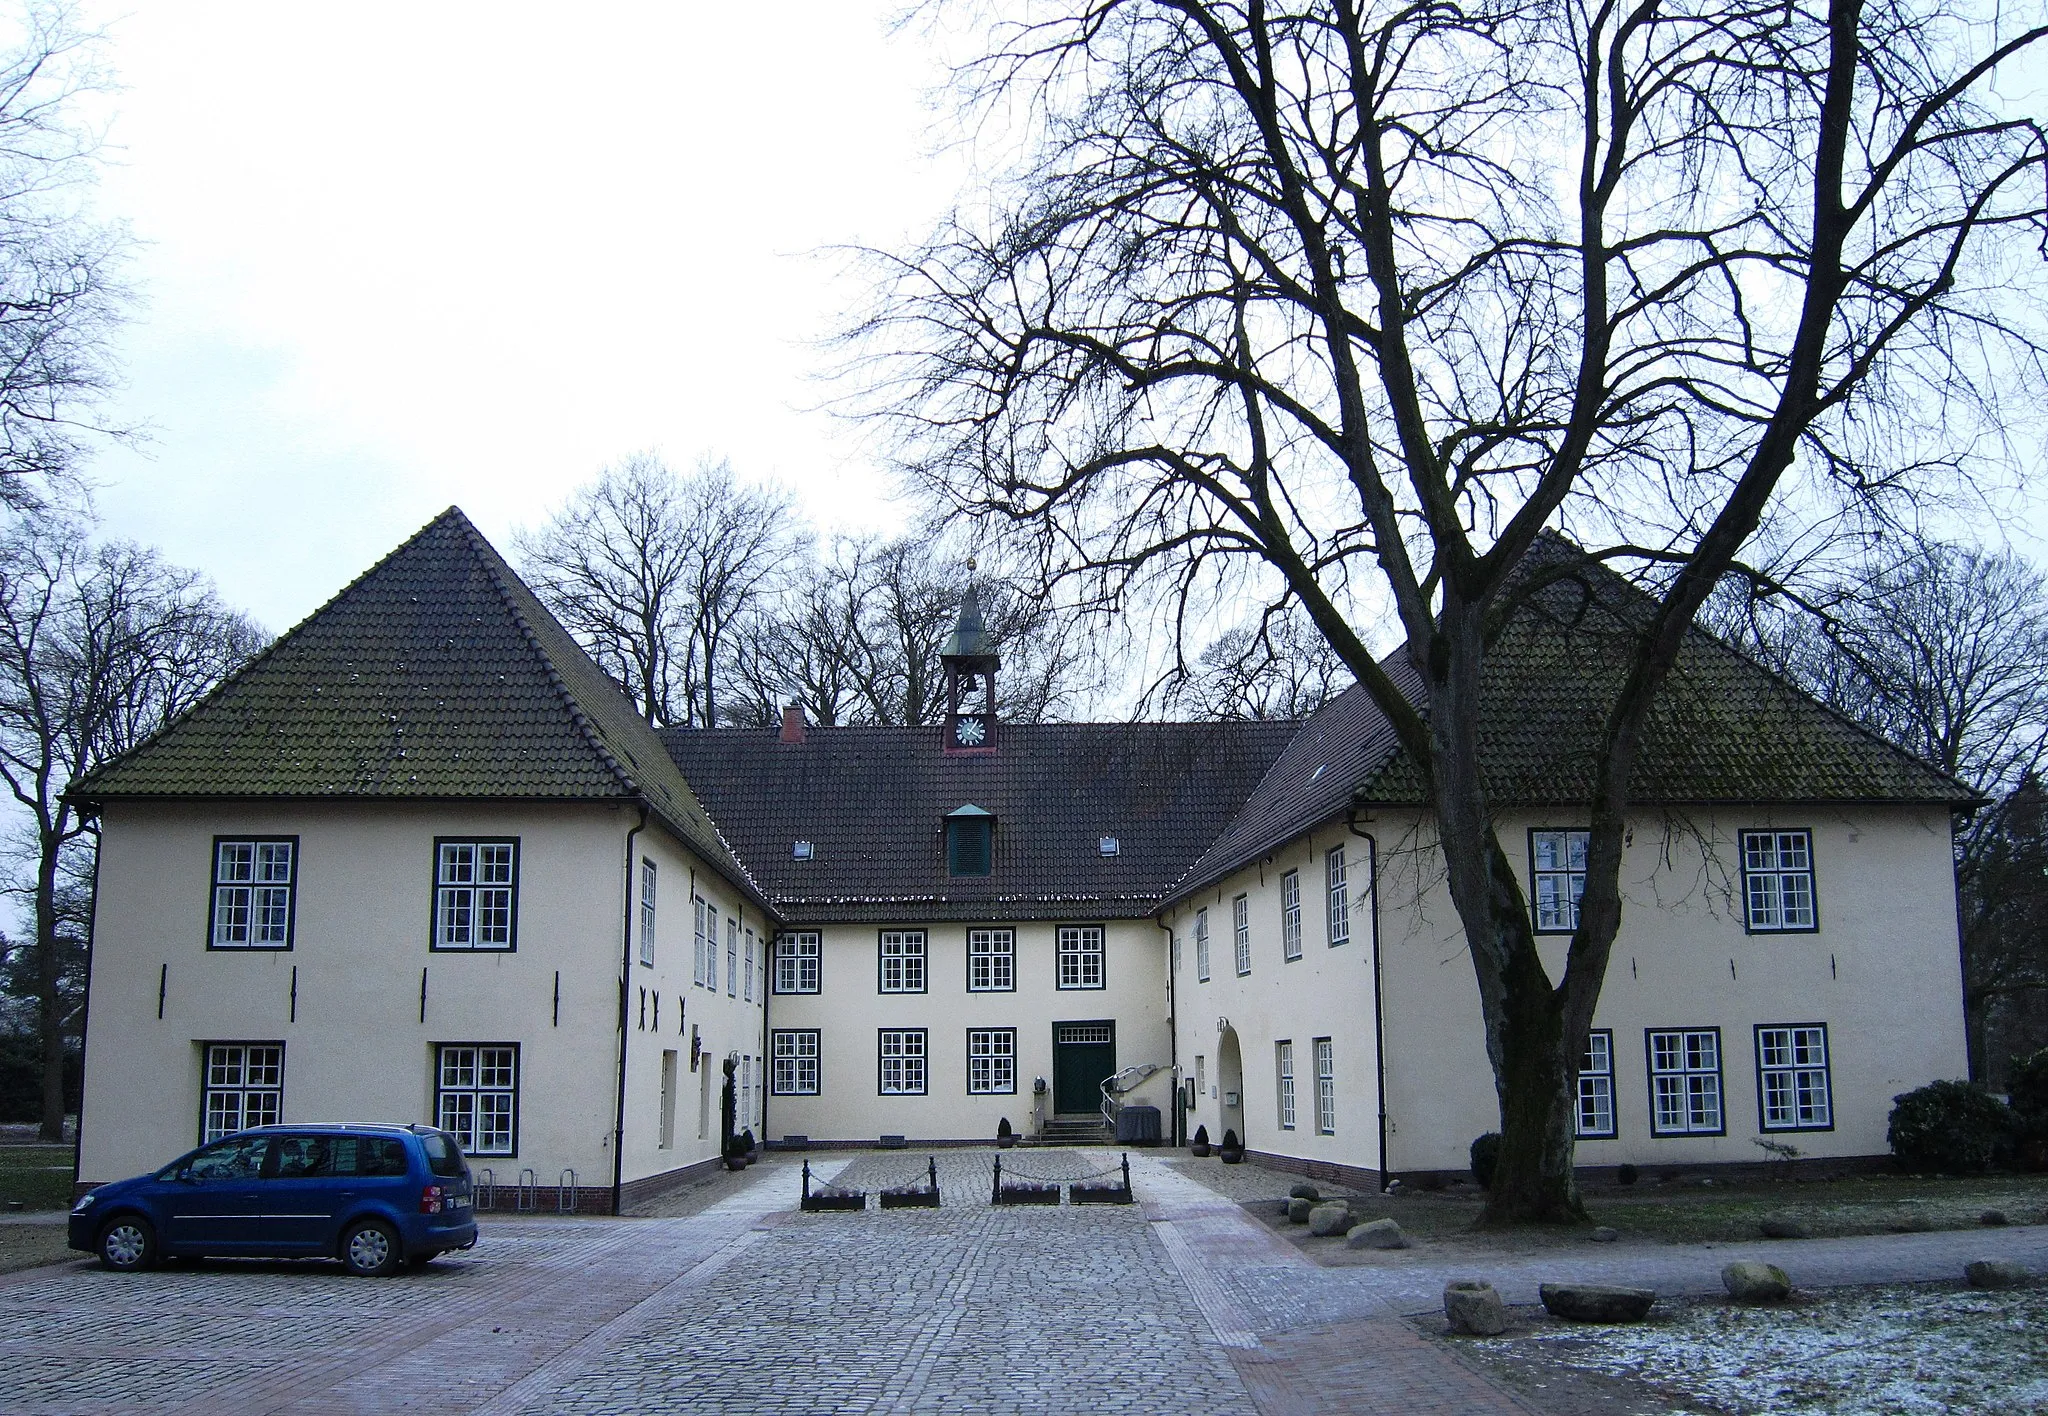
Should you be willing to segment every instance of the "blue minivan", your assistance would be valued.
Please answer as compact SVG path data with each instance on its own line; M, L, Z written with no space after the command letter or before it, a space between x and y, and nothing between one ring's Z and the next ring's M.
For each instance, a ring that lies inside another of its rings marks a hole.
M473 1247L477 1236L470 1171L453 1136L432 1127L389 1124L339 1125L271 1125L234 1134L207 1144L148 1175L98 1186L79 1200L69 1215L69 1247L97 1254L105 1267L136 1271L167 1257L237 1256L338 1258L351 1273L381 1277L445 1251Z

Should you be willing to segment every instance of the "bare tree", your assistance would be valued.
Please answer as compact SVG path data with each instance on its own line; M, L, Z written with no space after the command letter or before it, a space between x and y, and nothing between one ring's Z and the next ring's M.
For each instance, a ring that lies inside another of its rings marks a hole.
M36 506L51 485L72 479L82 447L94 434L114 432L95 416L112 380L106 342L123 300L113 275L127 238L118 226L93 220L84 204L95 173L96 135L79 127L76 112L79 95L103 83L92 61L96 38L79 30L69 5L32 3L7 27L13 31L0 50L0 503L16 510Z
M1258 624L1231 629L1202 650L1196 667L1169 677L1164 694L1166 703L1201 720L1290 720L1306 718L1349 686L1352 678L1334 649L1289 605L1264 616Z
M1151 585L1183 603L1236 575L1296 601L1382 711L1420 771L1479 991L1504 1136L1488 1223L1584 1219L1573 1175L1573 1082L1621 918L1620 861L1643 730L1707 596L1738 561L1764 514L1885 514L1889 498L1943 482L1972 438L1995 453L2000 397L2040 387L2044 338L2035 259L2043 237L2044 135L2035 114L2001 112L1991 79L2048 33L1942 0L1496 0L1420 6L1347 0L1073 0L1033 8L965 78L972 100L1035 116L1035 144L1021 166L900 261L874 314L856 329L881 410L899 417L907 472L957 516L1009 526L1088 604L1114 605ZM1557 525L1641 587L1593 743L1586 892L1561 979L1550 976L1481 777L1481 688L1495 635L1545 582L1583 567L1525 564L1542 531ZM1410 702L1349 613L1372 596L1391 606L1430 706Z
M653 724L714 726L720 719L722 690L736 652L734 628L759 607L802 536L785 492L742 485L726 462L710 462L680 478L655 455L641 452L606 470L538 531L514 538L526 577L542 600Z
M61 1140L64 1113L63 1062L67 1041L77 1035L90 916L91 860L97 826L63 794L69 782L148 737L193 705L264 643L265 637L251 622L223 607L199 575L167 565L151 550L123 543L94 546L77 522L34 517L17 524L0 542L0 777L29 817L16 844L19 882L10 891L26 899L33 931L7 961L8 979L35 1003L43 1067L42 1138Z

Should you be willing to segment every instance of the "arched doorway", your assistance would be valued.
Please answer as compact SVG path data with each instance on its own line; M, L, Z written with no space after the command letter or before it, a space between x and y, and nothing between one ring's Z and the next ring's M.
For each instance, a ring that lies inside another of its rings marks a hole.
M1218 1039L1217 1074L1219 1112L1223 1129L1234 1132L1241 1143L1247 1142L1243 1103L1243 1073L1241 1051L1238 1036L1234 1028L1226 1026ZM1217 1142L1222 1143L1223 1133L1219 1132Z

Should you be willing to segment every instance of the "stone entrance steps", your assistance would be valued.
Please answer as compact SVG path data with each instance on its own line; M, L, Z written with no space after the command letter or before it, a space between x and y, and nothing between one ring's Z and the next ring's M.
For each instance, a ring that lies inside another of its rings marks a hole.
M1023 1144L1050 1147L1106 1146L1113 1143L1113 1132L1099 1117L1058 1117L1045 1121L1042 1136L1022 1140Z

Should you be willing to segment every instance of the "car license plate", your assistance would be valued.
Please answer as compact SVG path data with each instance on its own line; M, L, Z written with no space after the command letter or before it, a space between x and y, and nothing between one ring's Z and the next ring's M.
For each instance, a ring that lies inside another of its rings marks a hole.
M471 1199L466 1196L453 1196L448 1202L450 1208L464 1210L471 1208Z

